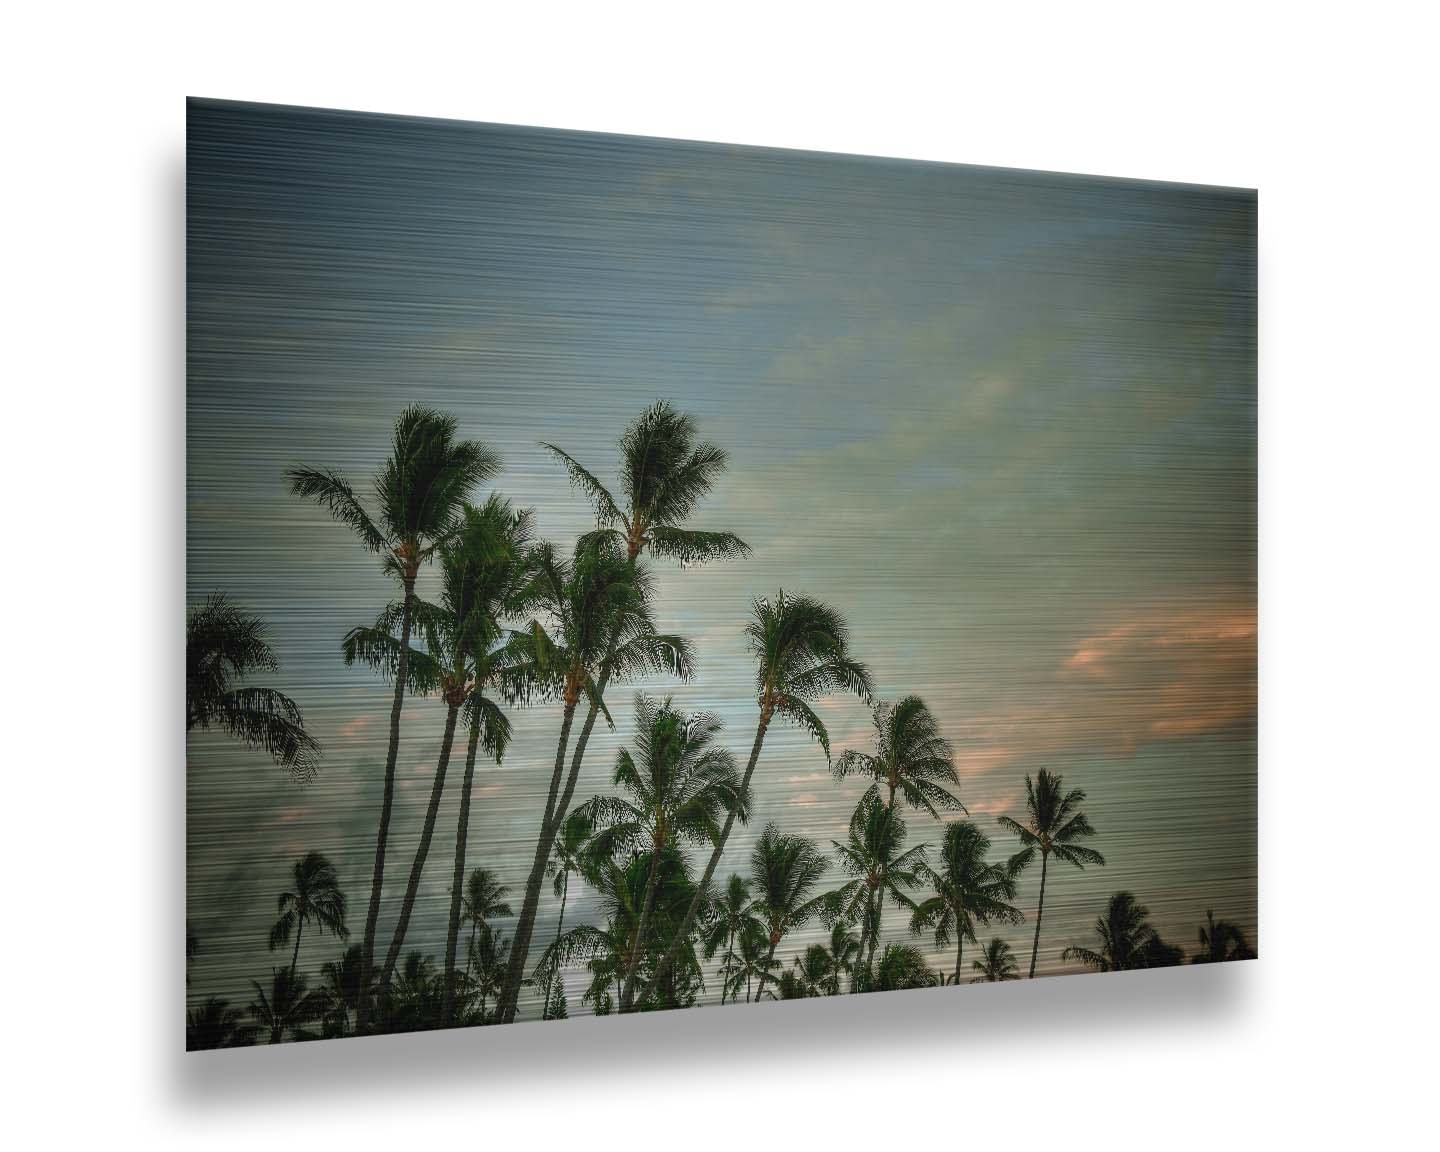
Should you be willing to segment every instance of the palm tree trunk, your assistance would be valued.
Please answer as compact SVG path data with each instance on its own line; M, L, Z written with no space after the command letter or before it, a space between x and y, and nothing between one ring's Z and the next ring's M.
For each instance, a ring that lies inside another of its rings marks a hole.
M722 966L722 993L719 1005L724 1006L728 985L728 981L733 952L734 929L727 934L725 957Z
M357 1009L356 1033L363 1034L368 1025L375 939L383 884L385 855L393 802L395 770L398 754L401 715L408 671L409 642L413 617L414 579L407 579L404 584L400 647L397 663L391 714L381 813L378 831L370 898L367 913L361 959L360 984L361 993Z
M442 797L457 723L459 704L450 704L447 708L446 720L439 758L420 840L412 866L397 926L388 951L381 977L381 989L388 988L403 945L435 826Z
M449 1026L454 1009L456 976L455 972L464 879L469 813L472 791L474 769L478 748L480 726L477 719L470 727L466 763L462 784L461 805L459 814L447 935L444 984L441 1014L441 1026Z
M644 946L648 924L651 917L658 887L660 860L663 842L658 839L652 850L652 860L646 886L646 893L641 915L638 922L622 989L620 1012L629 1012L633 1003L634 987L640 959Z
M559 917L557 924L556 944L563 935L563 924L568 898L568 870L562 874L562 893ZM542 1019L549 1019L550 1004L554 983L559 973L558 963L557 963L547 984L545 1005L542 1014Z
M296 935L291 967L292 973L292 978L298 973L298 957L301 935L303 928L304 919L299 916L297 908L296 927Z
M1038 906L1037 910L1032 957L1029 970L1029 978L1034 978L1043 910L1043 902L1048 861L1048 853L1042 853L1042 872Z
M869 942L869 950L866 962L866 968L873 985L874 977L873 959L880 932L880 922L883 911L883 888L877 888L873 894L874 903L873 914L873 926Z
M755 992L755 999L757 1003L763 993L778 941L771 940L764 963L759 975L759 982Z
M963 955L963 947L964 937L962 932L957 931L958 942L957 945L957 954L955 972L952 983L956 985L960 984Z
M512 942L504 987L497 1006L497 1019L501 1024L513 1021L523 977L529 942L533 932L543 878L558 824L554 817L577 700L574 704L566 701L547 803L532 865L526 886L524 900Z
M709 887L734 824L740 798L746 794L758 760L772 713L762 709L755 738L745 772L736 799L736 805L731 808L711 855L705 871L685 916L655 973L638 998L641 1004L651 995L673 965L694 923Z

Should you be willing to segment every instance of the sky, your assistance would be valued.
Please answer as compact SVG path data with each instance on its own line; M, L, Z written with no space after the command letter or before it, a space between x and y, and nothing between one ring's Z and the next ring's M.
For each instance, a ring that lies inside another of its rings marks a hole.
M621 429L661 397L690 414L731 463L693 523L739 534L754 548L750 559L687 570L656 561L658 622L696 642L698 675L610 689L615 731L596 726L575 798L607 792L617 750L630 742L636 689L720 715L727 745L743 764L758 717L741 629L754 596L809 592L843 612L882 699L922 695L954 746L962 802L993 838L996 861L1015 849L994 818L1024 813L1024 778L1045 767L1083 790L1104 868L1049 870L1038 972L1061 973L1066 944L1088 943L1110 893L1133 890L1165 938L1191 949L1208 908L1256 941L1256 196L1250 191L192 100L189 110L187 193L187 599L222 591L266 620L281 669L266 680L295 699L325 751L317 781L299 786L263 755L212 733L187 739L187 919L202 943L187 994L246 1001L280 958L266 938L294 859L315 848L337 864L357 942L363 927L384 766L390 687L339 656L344 632L371 620L396 591L346 528L289 495L283 470L299 463L338 469L366 493L405 404L434 404L503 458L491 488L535 511L539 535L566 548L592 524L589 506L538 442L553 441L611 482ZM558 705L517 710L504 764L478 763L467 862L496 870L520 899L560 727ZM863 783L831 779L823 753L803 732L772 727L755 776L755 818L732 836L718 874L741 870L767 821L822 844L841 838ZM430 789L445 711L438 699L410 699L405 706L379 943L388 944ZM446 795L406 944L442 956L459 782ZM821 701L835 751L872 746L871 715L856 698ZM1035 868L1020 883L1026 925L996 930L1028 961L1039 872ZM947 972L955 956L886 911L883 939L918 943ZM300 966L313 972L341 946L307 933ZM553 937L558 909L546 891L531 955ZM943 825L915 812L908 842L938 845ZM567 925L596 917L594 894L572 888ZM824 935L818 924L781 944L785 960ZM568 975L572 1015L588 978Z

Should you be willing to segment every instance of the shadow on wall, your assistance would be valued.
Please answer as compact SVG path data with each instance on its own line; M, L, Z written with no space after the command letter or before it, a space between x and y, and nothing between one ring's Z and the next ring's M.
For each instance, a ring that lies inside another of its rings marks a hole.
M818 1052L860 1044L876 1059L889 1047L913 1062L930 1052L972 1051L988 1060L1041 1043L1091 1045L1109 1035L1173 1034L1177 1026L1204 1021L1217 1027L1242 1015L1255 987L1258 961L1105 975L1079 975L1024 981L615 1017L585 1017L562 1021L184 1054L182 1033L176 1028L170 1087L176 1108L207 1110L293 1102L311 1106L323 1098L339 1101L410 1091L494 1091L574 1075L595 1086L634 1084L637 1076L665 1074L682 1063L698 1078L734 1070L737 1061L778 1071L805 1065Z

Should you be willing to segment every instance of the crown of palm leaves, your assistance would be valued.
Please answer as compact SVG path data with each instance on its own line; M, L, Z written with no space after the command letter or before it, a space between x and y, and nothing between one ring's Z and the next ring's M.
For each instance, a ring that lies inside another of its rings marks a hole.
M839 778L859 774L873 777L873 790L892 786L907 804L938 818L941 810L966 810L951 790L959 787L951 746L941 733L936 718L919 696L910 695L893 704L880 703L874 709L873 720L876 736L876 751L872 754L849 749L835 760L831 770Z
M620 441L620 497L618 501L591 472L555 444L541 444L564 465L571 481L592 502L597 522L596 534L622 542L631 560L645 549L658 556L673 557L684 566L749 555L750 548L734 534L686 529L684 523L727 466L726 452L708 442L698 441L694 420L662 399L654 404L623 431Z

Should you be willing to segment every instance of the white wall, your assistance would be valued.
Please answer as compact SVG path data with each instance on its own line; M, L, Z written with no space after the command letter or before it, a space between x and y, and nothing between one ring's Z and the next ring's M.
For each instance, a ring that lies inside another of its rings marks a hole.
M775 2L620 16L530 5L524 19L472 5L348 4L297 14L289 4L59 6L7 14L5 231L7 633L4 855L10 883L4 963L7 1126L18 1148L136 1136L156 1147L418 1146L435 1139L480 1146L818 1146L1248 1146L1263 1139L1394 1146L1428 1104L1434 1023L1437 632L1435 36L1421 5L1008 5L1002 17L889 3L792 11ZM183 786L179 727L183 504L183 98L193 94L1261 187L1262 958L1257 964L810 1004L183 1057L179 1017Z

